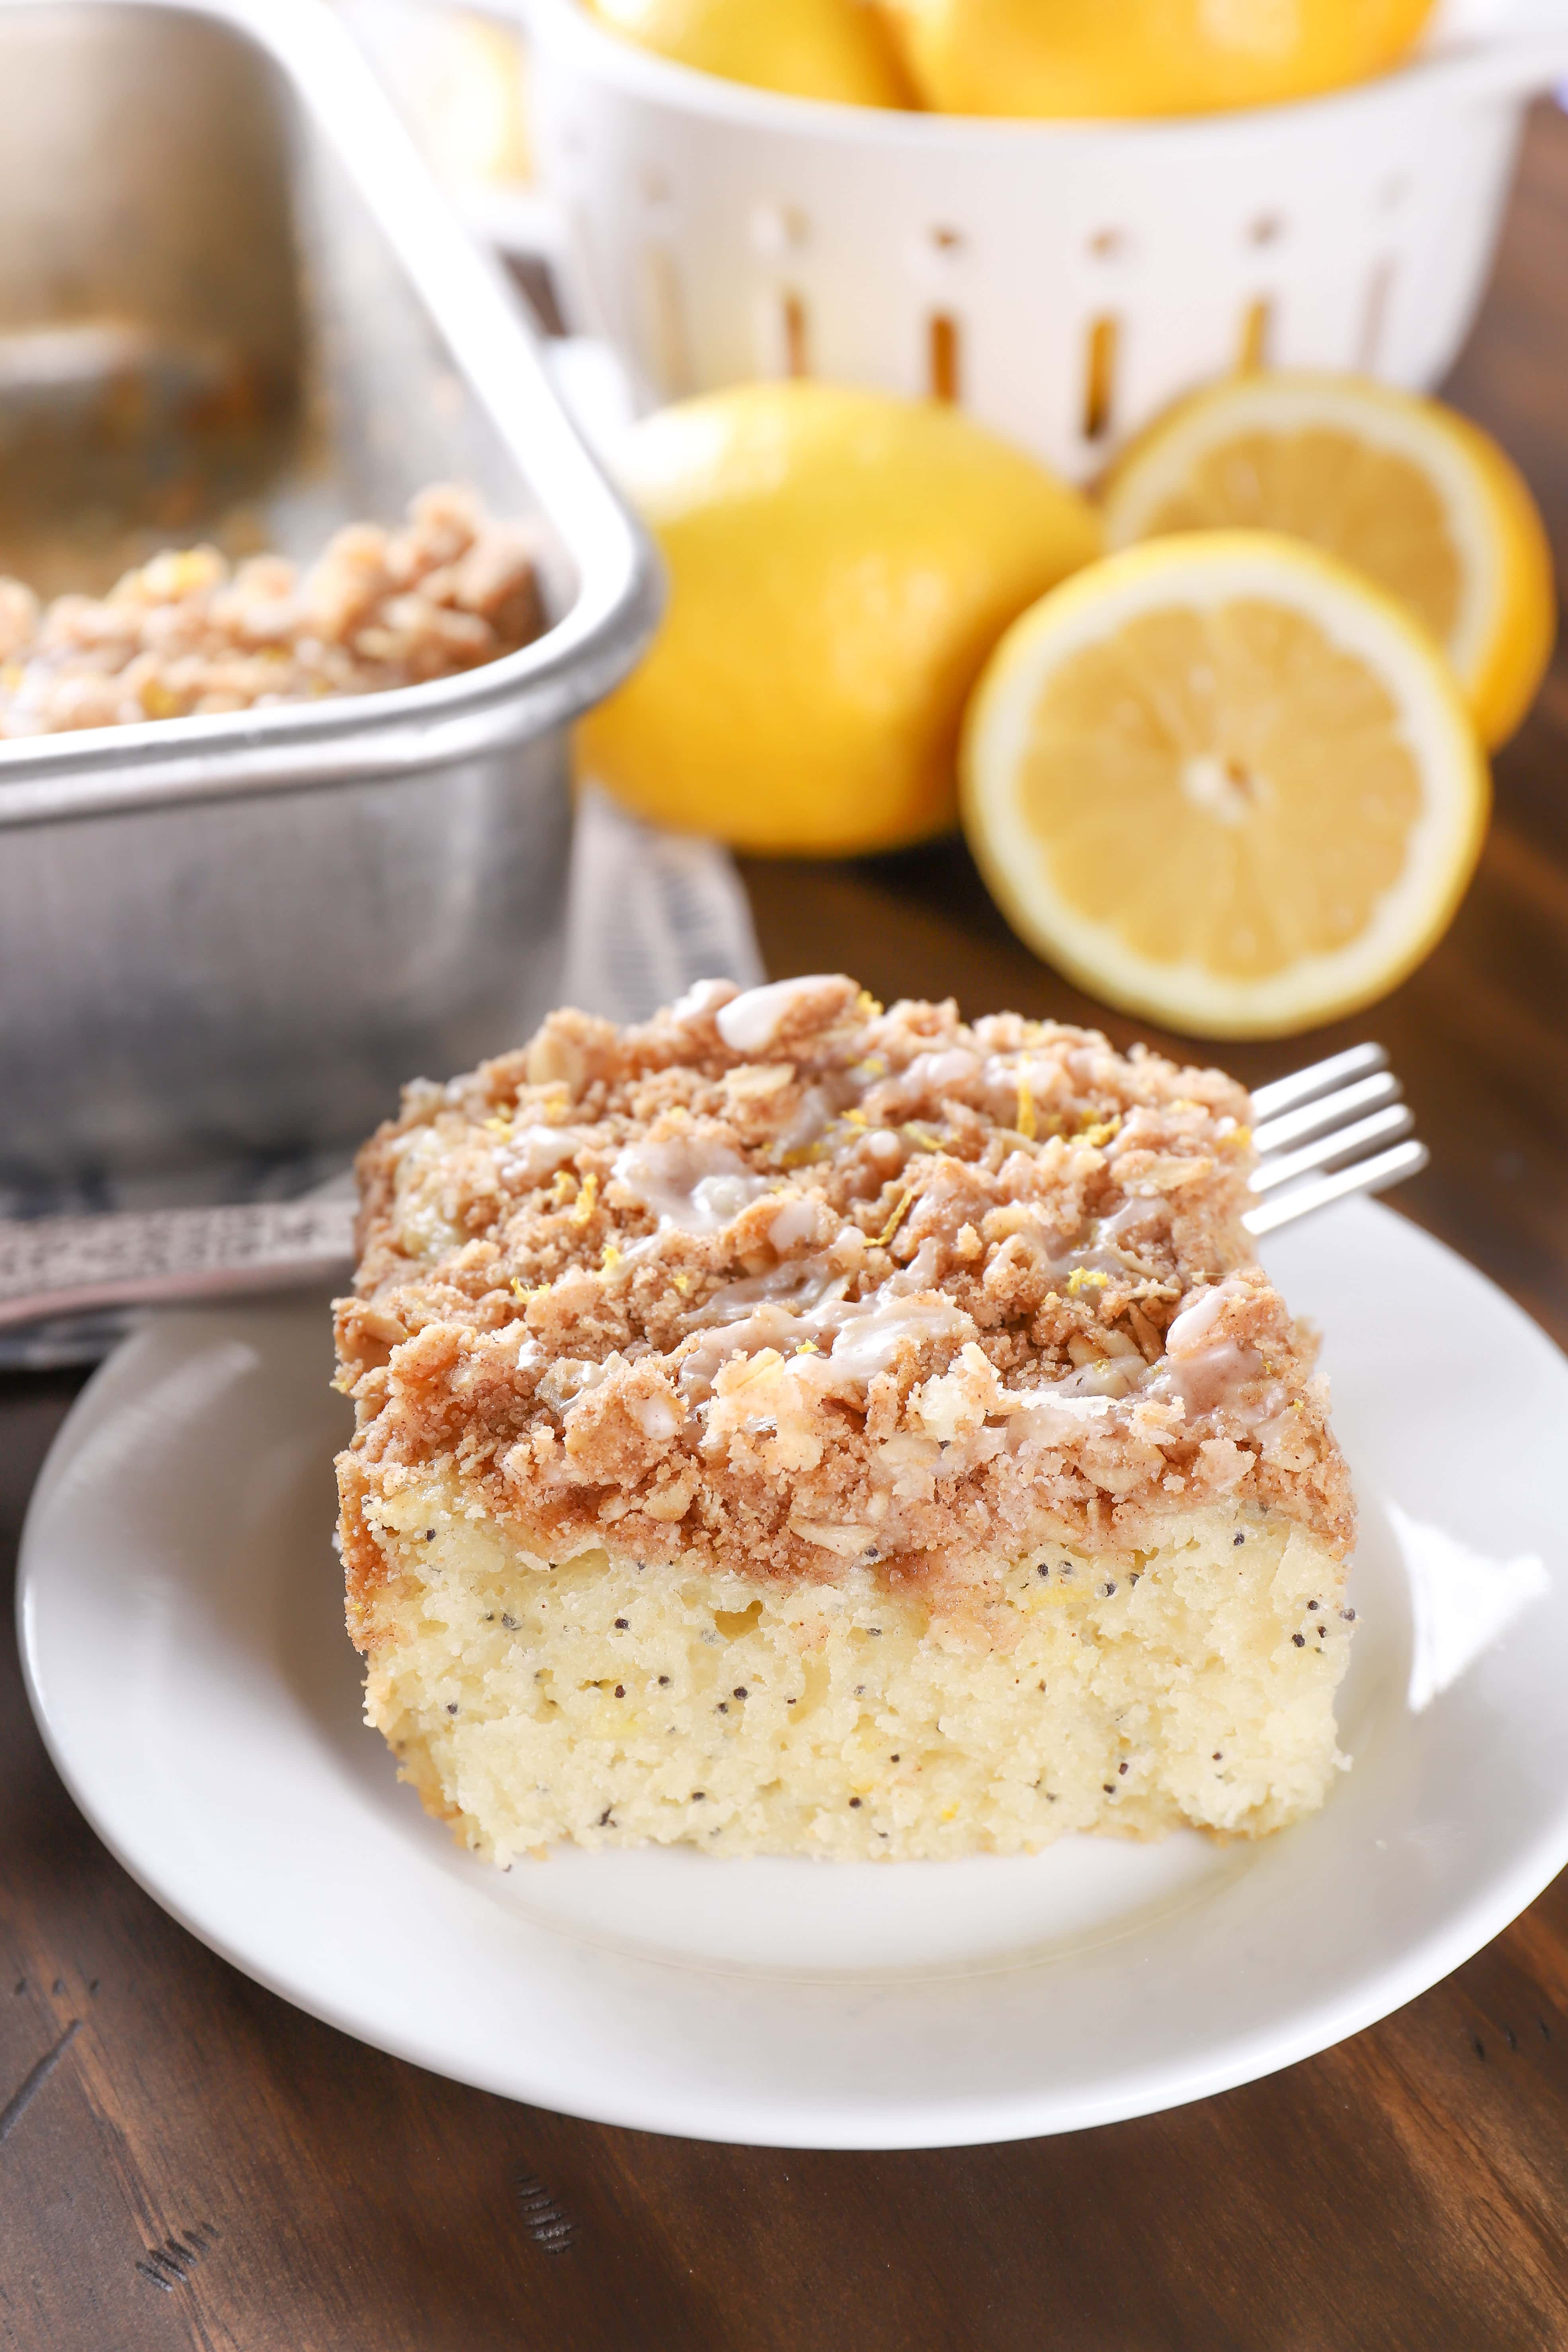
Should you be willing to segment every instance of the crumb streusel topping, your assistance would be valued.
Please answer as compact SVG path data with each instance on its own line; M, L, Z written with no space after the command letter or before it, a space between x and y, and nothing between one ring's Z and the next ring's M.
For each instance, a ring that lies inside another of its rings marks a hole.
M1240 1219L1251 1161L1246 1093L1222 1074L1114 1052L1100 1034L1003 1014L965 1024L952 1003L878 1005L846 977L818 976L747 992L709 982L646 1024L624 1030L571 1010L552 1014L529 1045L443 1087L419 1083L361 1157L363 1260L356 1296L339 1305L341 1381L357 1399L359 1432L343 1466L351 1592L386 1573L353 1503L440 1466L548 1559L599 1545L640 1558L821 1581L858 1562L954 1607L981 1562L1046 1541L1147 1548L1172 1513L1221 1498L1283 1511L1344 1552L1353 1526L1349 1490L1311 1349L1258 1265Z
M62 594L43 610L24 583L0 576L0 740L385 690L464 671L526 646L544 626L531 536L524 527L490 519L466 490L437 485L416 495L400 530L361 522L341 530L304 573L282 555L256 555L234 570L214 547L164 552L125 574L106 598Z

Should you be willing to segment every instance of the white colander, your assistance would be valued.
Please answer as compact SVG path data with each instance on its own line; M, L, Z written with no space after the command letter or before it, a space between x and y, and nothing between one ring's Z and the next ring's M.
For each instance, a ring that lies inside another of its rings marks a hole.
M987 121L832 106L732 85L659 59L598 27L573 0L517 0L530 40L536 140L574 326L611 339L653 402L753 377L803 373L951 397L1075 478L1093 474L1114 446L1180 392L1240 363L1363 371L1407 387L1434 383L1456 354L1483 288L1529 95L1568 70L1568 7L1533 30L1454 26L1397 72L1326 99L1268 110L1139 124Z

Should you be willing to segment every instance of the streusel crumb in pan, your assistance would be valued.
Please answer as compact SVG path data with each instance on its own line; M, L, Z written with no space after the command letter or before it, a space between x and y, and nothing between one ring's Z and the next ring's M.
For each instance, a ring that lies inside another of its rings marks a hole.
M124 575L106 598L66 593L43 608L26 583L0 576L0 740L403 688L471 669L528 645L545 626L531 530L489 517L469 492L437 485L412 499L405 526L391 530L369 522L346 525L303 572L281 554L255 555L235 568L212 546L163 552Z

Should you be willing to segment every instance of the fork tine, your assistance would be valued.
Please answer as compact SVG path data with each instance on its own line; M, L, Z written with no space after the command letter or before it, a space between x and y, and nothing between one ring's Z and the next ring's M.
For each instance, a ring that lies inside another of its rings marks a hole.
M1350 1118L1399 1098L1403 1090L1396 1076L1385 1068L1254 1126L1252 1140L1260 1157L1297 1145L1311 1137L1346 1123Z
M1268 1192L1302 1175L1317 1171L1354 1152L1363 1153L1373 1144L1390 1142L1409 1132L1415 1121L1407 1105L1395 1102L1344 1128L1336 1129L1293 1150L1280 1152L1260 1163L1252 1175L1250 1188L1255 1194Z
M1429 1161L1426 1148L1416 1139L1408 1139L1376 1156L1309 1182L1288 1188L1244 1213L1242 1223L1254 1236L1260 1236L1357 1192L1378 1192L1419 1172Z
M1387 1055L1383 1046L1368 1041L1251 1090L1255 1122L1267 1122L1280 1113L1386 1066Z

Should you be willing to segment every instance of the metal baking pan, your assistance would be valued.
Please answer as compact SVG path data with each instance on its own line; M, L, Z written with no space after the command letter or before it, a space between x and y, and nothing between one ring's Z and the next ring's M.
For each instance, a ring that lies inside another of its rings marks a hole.
M212 1169L344 1148L367 1131L412 1074L441 1076L514 1040L546 1004L559 974L569 833L564 727L628 669L658 616L657 564L561 409L513 297L458 226L349 36L318 0L0 0L0 565L43 588L101 588L156 544L271 545L305 559L345 520L395 520L424 483L462 478L499 514L536 520L552 625L533 646L464 676L375 696L0 743L0 1186L13 1202L102 1194L137 1172Z

